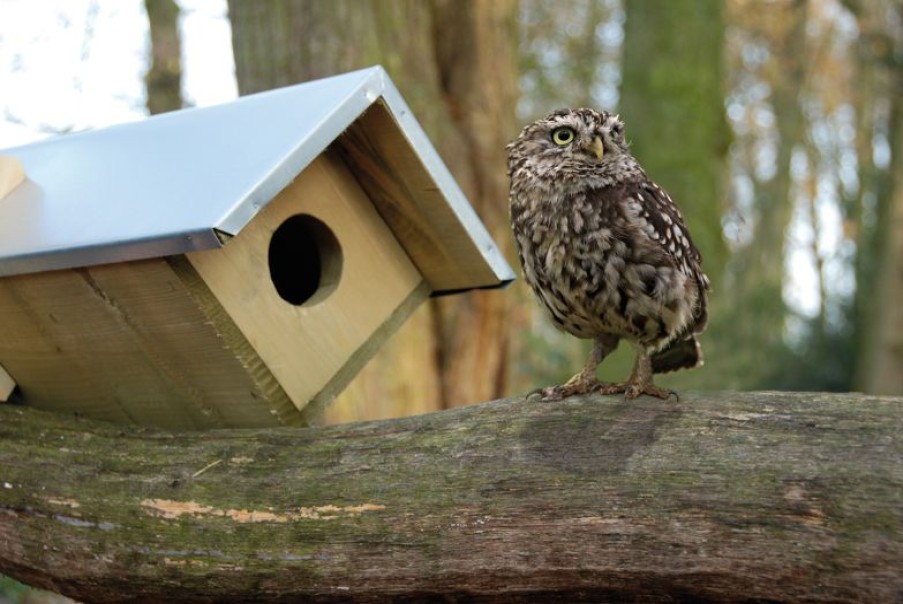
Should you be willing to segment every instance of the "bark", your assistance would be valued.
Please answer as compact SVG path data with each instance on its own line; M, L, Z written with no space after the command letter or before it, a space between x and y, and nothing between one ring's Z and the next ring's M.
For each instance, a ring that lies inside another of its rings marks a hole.
M770 601L891 602L903 592L903 444L897 427L903 422L903 399L847 394L752 393L686 394L676 401L589 396L551 404L513 399L419 417L321 428L170 433L44 413L12 405L0 406L0 573L89 602L222 601L473 601L477 602Z
M182 70L181 65L181 44L178 24L180 9L174 0L145 0L145 9L148 16L150 31L151 65L145 77L147 95L146 106L152 115L180 109L183 103L181 93Z
M517 133L513 115L516 102L516 4L515 0L454 2L381 2L373 0L337 0L329 2L274 0L265 3L229 1L238 84L242 94L286 85L381 63L391 76L496 241L513 258L506 216L505 143ZM350 386L327 417L328 421L398 415L497 398L505 390L509 342L511 297L499 292L474 292L427 305L417 312Z

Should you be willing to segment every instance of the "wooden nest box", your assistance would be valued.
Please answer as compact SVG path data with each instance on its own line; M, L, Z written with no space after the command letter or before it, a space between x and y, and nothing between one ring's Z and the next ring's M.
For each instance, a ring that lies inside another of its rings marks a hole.
M40 408L172 428L255 427L304 423L313 409L333 398L412 311L429 296L503 285L513 278L511 270L382 68L377 67L243 98L221 106L187 110L96 131L65 136L0 152L21 162L27 179L0 199L0 396L15 382L25 403Z

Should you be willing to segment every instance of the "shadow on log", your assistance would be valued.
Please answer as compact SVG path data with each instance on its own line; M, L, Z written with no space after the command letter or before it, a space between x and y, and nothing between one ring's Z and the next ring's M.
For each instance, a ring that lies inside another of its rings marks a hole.
M846 394L715 393L683 395L680 402L593 396L549 404L513 399L417 417L323 428L168 433L66 417L13 406L0 406L0 573L86 601L346 601L589 602L612 601L901 601L903 586L903 399Z

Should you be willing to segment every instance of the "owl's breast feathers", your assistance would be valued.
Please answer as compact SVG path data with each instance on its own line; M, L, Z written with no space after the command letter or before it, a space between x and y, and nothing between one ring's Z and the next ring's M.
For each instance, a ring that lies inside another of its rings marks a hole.
M707 321L706 294L710 283L701 268L700 254L690 238L681 213L665 191L644 177L607 186L576 189L544 195L519 195L512 190L511 217L525 278L559 327L579 337L592 337L606 333L627 339L654 350L660 350L679 340L695 343L692 334L702 332Z

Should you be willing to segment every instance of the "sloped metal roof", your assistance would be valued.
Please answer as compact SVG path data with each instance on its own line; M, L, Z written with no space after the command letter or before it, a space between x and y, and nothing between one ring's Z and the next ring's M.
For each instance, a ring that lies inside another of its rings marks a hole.
M475 251L493 277L487 283L464 283L465 287L497 286L513 279L512 271L383 69L376 67L241 98L219 106L185 110L94 131L68 135L1 151L21 160L28 179L0 201L0 276L179 254L223 245L218 232L234 236L281 190L377 101L386 109L452 213L457 233L436 235L463 238L449 248Z

